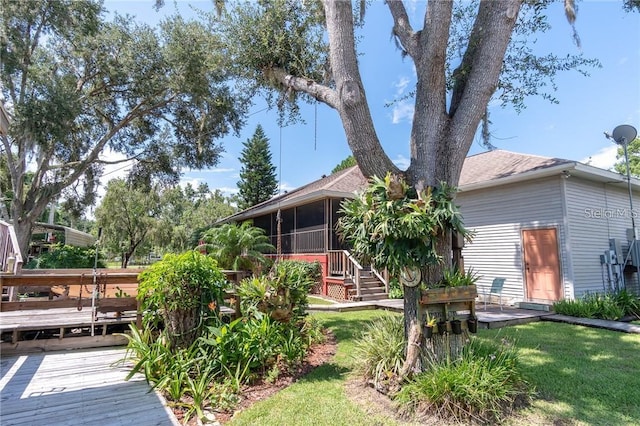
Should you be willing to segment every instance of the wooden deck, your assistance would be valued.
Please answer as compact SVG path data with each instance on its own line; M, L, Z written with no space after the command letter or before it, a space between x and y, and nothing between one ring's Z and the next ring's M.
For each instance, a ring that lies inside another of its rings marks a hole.
M149 392L150 388L142 376L137 376L128 381L123 381L129 371L125 366L113 364L124 356L125 350L121 348L91 349L5 357L3 353L0 363L0 422L3 426L16 425L34 426L43 425L77 426L84 425L146 425L179 425L176 419L155 392Z
M75 308L63 308L22 311L0 312L0 331L2 338L0 345L2 356L19 353L111 346L126 344L126 337L113 335L112 332L124 332L128 330L128 324L137 322L136 312L124 312L120 318L116 318L115 313L99 313L97 321L93 322L95 335L91 336L92 314L91 307L87 307L79 311Z

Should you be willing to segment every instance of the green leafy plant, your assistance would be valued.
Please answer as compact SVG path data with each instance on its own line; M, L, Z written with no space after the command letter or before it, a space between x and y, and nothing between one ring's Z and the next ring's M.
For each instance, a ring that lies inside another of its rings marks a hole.
M391 379L399 375L404 362L406 341L404 337L403 317L394 315L384 315L372 321L367 325L360 338L356 341L353 352L354 366L354 372L364 379L373 383L376 388L383 386Z
M640 312L638 299L623 290L613 294L608 294L588 293L576 300L562 300L554 303L553 307L555 312L561 314L578 317L603 319L610 320L618 320L626 315L634 315L638 316Z
M168 254L161 260L142 272L139 277L139 283L138 298L142 300L143 309L153 311L160 310L169 341L172 347L188 347L196 340L200 333L203 314L210 310L209 306L216 308L221 304L223 292L227 284L225 276L218 267L215 260L196 251L188 251L180 255Z
M518 351L511 342L505 341L500 344L493 342L483 342L473 338L470 343L465 346L459 359L431 363L426 371L417 375L399 391L395 398L404 410L433 413L444 421L453 421L460 423L476 422L491 424L501 421L514 407L530 400L532 391L521 372L518 359Z
M320 277L321 268L318 262L313 263L294 261L283 261L275 263L270 275L250 278L242 281L237 290L240 297L243 312L249 313L257 311L269 314L273 318L284 322L301 318L305 315L308 304L307 298L309 290Z
M445 268L443 271L443 279L438 283L437 287L455 287L475 285L475 284L480 278L478 274L474 272L472 268L468 268L467 272L461 271L456 267L454 266L450 268Z
M341 210L342 216L338 222L337 230L342 239L351 244L354 252L361 258L370 261L376 268L387 268L392 275L398 276L405 267L419 268L440 263L442 259L436 248L436 240L449 231L456 231L467 236L458 208L453 202L454 188L442 183L437 187L429 187L419 193L407 185L403 179L388 174L384 179L374 177L365 191L353 200L343 201Z
M94 267L96 251L96 247L79 247L58 243L50 246L48 251L29 261L25 267L28 269L63 269L90 268ZM102 268L106 268L106 263L101 253L99 251L97 267Z
M251 222L245 222L240 225L232 224L225 224L218 227L209 229L201 236L205 244L199 247L205 249L207 253L216 259L221 268L237 270L249 270L257 273L268 262L263 253L275 252L275 248L269 241L269 237L265 235L264 230L251 225Z

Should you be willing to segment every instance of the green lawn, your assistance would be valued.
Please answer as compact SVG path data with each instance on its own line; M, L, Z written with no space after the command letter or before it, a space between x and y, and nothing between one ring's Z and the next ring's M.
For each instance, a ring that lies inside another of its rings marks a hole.
M308 302L311 306L311 304L318 305L332 305L335 303L334 302L323 298L311 296L308 296Z
M533 405L508 423L512 425L542 424L547 425L640 425L640 363L637 358L640 351L640 336L550 322L539 322L497 330L480 330L479 338L494 338L513 337L521 350L523 369L538 393ZM332 362L321 367L288 388L237 415L230 425L397 425L393 419L369 414L346 398L344 384L351 367L351 356L354 339L364 327L365 322L383 313L376 311L314 314L333 330L339 342L337 355Z

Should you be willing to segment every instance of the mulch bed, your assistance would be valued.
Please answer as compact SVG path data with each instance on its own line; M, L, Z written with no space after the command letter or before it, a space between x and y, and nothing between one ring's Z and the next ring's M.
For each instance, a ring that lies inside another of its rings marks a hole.
M335 337L330 330L325 333L325 342L311 346L304 360L299 367L294 370L280 375L275 381L268 383L261 380L243 387L240 396L240 401L236 406L233 412L215 412L216 419L219 423L224 424L231 420L234 415L239 412L246 409L258 401L266 399L281 390L287 387L315 369L330 360L336 354L337 343ZM183 410L179 408L174 408L173 411L182 425ZM187 425L190 426L195 426L199 424L196 418L192 417Z

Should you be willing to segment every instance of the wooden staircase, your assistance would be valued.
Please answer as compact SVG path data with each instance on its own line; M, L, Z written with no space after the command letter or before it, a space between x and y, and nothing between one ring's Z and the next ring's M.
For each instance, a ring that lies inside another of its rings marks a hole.
M366 301L385 300L389 298L384 284L379 278L369 271L362 271L360 278L360 296L357 295L357 289L353 288L349 289L349 299L355 301ZM345 283L349 282L353 283L353 280L345 280Z

